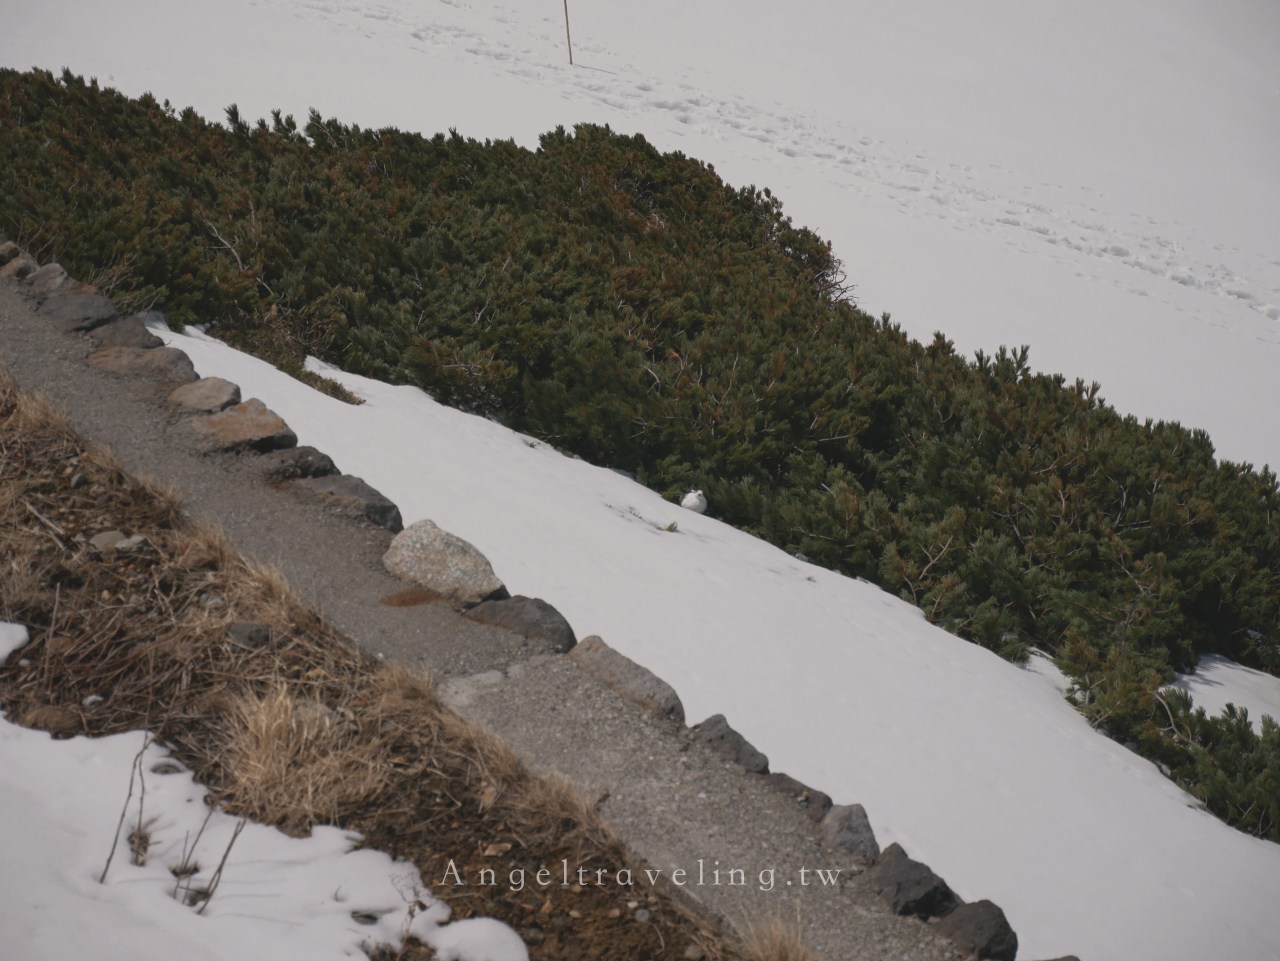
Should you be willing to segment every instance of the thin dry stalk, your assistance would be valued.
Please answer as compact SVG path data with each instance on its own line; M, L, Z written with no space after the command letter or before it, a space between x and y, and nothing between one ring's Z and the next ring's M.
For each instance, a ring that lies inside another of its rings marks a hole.
M98 880L100 884L104 883L113 859L119 840L121 832L133 794L135 779L142 777L141 766L142 758L150 742L150 736L146 734L141 748L135 757L132 766L128 791L113 838L113 842L104 868Z
M192 879L199 870L199 865L194 859L195 852L214 813L214 807L209 807L195 838L191 840L189 833L184 839L182 855L178 863L170 869L176 880L172 897L187 904L193 903L190 897Z
M203 893L200 907L197 911L198 914L203 914L220 884L224 869L232 849L246 825L247 819L241 818L237 823L217 868L211 878L209 886Z

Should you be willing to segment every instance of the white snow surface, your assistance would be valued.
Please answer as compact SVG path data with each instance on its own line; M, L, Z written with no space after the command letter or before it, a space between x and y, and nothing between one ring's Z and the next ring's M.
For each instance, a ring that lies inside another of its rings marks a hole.
M308 367L338 380L366 401L357 407L325 397L274 369L203 334L183 336L155 327L168 343L187 351L200 375L225 377L284 417L300 439L331 454L340 470L360 476L396 502L407 525L425 517L481 548L512 593L543 597L561 609L580 636L595 634L674 685L692 722L719 712L771 758L771 766L830 793L838 803L864 803L882 846L895 841L939 872L967 900L990 898L1004 908L1021 941L1024 958L1078 954L1085 961L1154 957L1200 961L1207 957L1273 961L1280 928L1273 901L1280 884L1280 847L1237 832L1203 811L1150 763L1095 732L1062 697L1066 681L1046 657L1024 670L929 624L918 610L871 585L807 564L714 519L681 508L611 470L590 465L484 419L444 407L416 388L382 384L309 360Z
M1203 707L1209 715L1220 715L1229 703L1247 710L1254 731L1261 731L1261 718L1267 715L1280 724L1280 679L1261 671L1241 665L1219 655L1206 655L1201 659L1193 673L1178 676L1173 685L1189 692L1195 705Z
M249 822L232 845L237 819L217 810L208 819L203 790L161 747L139 732L94 739L81 737L59 741L42 732L19 727L0 715L0 848L4 853L4 870L0 872L0 956L25 961L95 958L99 961L137 961L142 958L179 957L193 961L333 961L368 958L361 945L400 945L406 931L429 943L449 944L453 961L528 961L521 940L509 927L488 918L447 923L450 908L432 897L414 866L369 849L355 849L359 835L321 826L304 838L292 838L275 829ZM183 901L182 892L206 886L226 853L221 880L202 915ZM134 864L127 838L140 819L151 839L144 864ZM188 888L171 870L185 863L198 866ZM123 807L127 813L113 857L111 851ZM134 764L141 751L140 779L131 786Z
M20 625L5 623L0 623L0 665L4 664L9 656L24 646L28 641L28 631Z
M567 63L563 4L506 0L132 0L44 0L10 5L0 37L0 66L73 70L134 95L147 91L218 120L233 101L249 119L279 108L304 120L310 107L360 125L513 139L527 146L560 123L603 122L712 163L730 183L770 186L796 220L833 242L865 309L885 312L922 340L941 329L963 352L1029 343L1033 367L1102 383L1104 397L1126 412L1207 429L1224 458L1280 465L1280 357L1280 5L1271 0L1067 0L1034 4L1021 0L827 0L781 5L773 0L577 0L569 4L576 67Z

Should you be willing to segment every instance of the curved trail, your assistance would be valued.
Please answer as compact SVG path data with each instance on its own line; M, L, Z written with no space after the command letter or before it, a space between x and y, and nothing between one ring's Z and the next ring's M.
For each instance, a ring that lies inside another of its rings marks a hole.
M405 586L382 570L380 559L391 537L386 531L326 512L319 503L264 485L251 456L202 455L153 382L105 375L85 362L93 347L86 335L61 335L35 314L21 286L0 280L0 368L23 389L42 393L63 410L79 434L108 448L131 474L148 476L177 490L192 517L219 525L242 554L279 569L302 597L363 649L446 677L443 694L454 709L505 739L534 771L564 777L585 797L596 798L605 821L629 849L665 879L678 867L690 872L682 891L737 927L772 917L799 917L807 943L829 959L957 961L957 952L922 923L885 913L847 871L838 886L816 886L812 869L844 867L816 840L816 828L787 796L691 742L685 729L647 714L582 673L573 659L530 650L513 634L475 623L442 606L387 607L377 600ZM744 870L748 884L712 883L716 865ZM758 871L767 865L773 872L768 887ZM694 883L702 859L706 880Z

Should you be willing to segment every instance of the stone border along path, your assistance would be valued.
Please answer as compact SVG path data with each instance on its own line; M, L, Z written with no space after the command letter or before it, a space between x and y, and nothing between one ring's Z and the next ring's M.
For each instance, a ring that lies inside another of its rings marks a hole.
M376 655L435 672L446 704L506 740L534 772L564 776L584 797L595 797L605 822L660 880L740 928L776 917L799 920L807 944L830 960L1015 958L1016 940L998 907L986 901L963 905L941 879L893 845L881 853L860 805L832 806L830 797L768 769L767 760L718 716L686 729L679 699L668 685L592 636L577 644L569 624L545 601L509 597L491 570L473 595L432 573L395 567L418 587L390 575L382 560L391 545L414 544L427 568L444 557L439 540L420 541L424 524L432 536L452 537L423 521L403 533L397 508L358 478L338 473L328 456L299 446L285 423L256 399L241 400L239 387L217 378L198 378L185 354L162 343L146 329L147 315L118 318L108 297L71 279L57 263L42 266L0 236L0 330L0 366L24 389L40 391L66 411L75 430L110 449L129 471L175 487L194 517L220 526L245 555L279 568L297 592L335 627ZM475 553L465 562L489 566L472 546L453 537L447 550ZM818 869L841 872L837 884L822 883ZM97 538L125 538L128 532L104 530ZM458 572L453 559L436 565Z

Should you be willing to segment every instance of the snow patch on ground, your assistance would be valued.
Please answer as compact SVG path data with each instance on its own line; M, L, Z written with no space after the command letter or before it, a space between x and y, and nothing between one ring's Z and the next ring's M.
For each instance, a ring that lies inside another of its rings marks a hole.
M1254 731L1260 731L1262 716L1270 716L1280 724L1280 679L1252 668L1246 667L1220 655L1205 655L1192 674L1179 674L1173 685L1190 693L1196 706L1204 708L1209 715L1221 715L1228 703L1247 709Z
M448 923L449 907L431 897L415 866L357 846L359 835L323 826L301 839L250 821L236 837L238 819L205 806L203 788L165 751L140 731L94 739L80 737L64 740L12 724L0 714L0 845L5 861L0 877L0 955L25 961L92 958L98 961L137 961L141 958L180 957L194 961L339 961L367 957L364 947L383 944L399 947L406 933L447 946L454 961L528 961L519 937L503 924L489 919ZM142 822L151 840L142 863L134 863L127 837L137 824L141 787L136 781L121 834L112 856L112 841L135 774L146 780ZM205 887L229 848L221 880L202 914L186 902L186 893ZM183 865L196 869L186 878Z
M16 624L0 623L0 665L4 664L9 656L24 646L28 641L28 633L25 627Z

